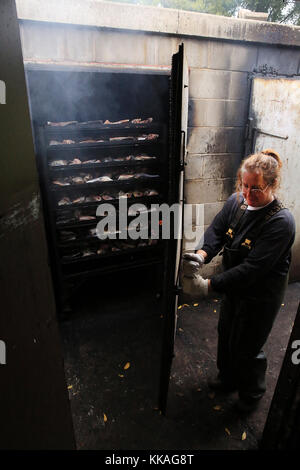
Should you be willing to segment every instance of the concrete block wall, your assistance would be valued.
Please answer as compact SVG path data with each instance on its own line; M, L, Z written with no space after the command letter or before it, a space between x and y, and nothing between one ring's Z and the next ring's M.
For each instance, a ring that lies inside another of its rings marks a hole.
M207 62L204 67L190 67L190 82L188 149L185 191L187 202L203 204L204 216L203 233L230 194L234 191L235 181L235 175L241 161L243 154L245 127L248 111L250 84L248 77L248 72L253 70L257 63L258 47L250 45L243 45L233 42L213 41L209 40L205 42ZM220 262L221 258L217 257L205 268L204 274L209 276L221 269ZM201 221L195 221L195 230Z
M201 47L205 47L207 51L204 55L207 59L206 65L199 67L190 66L189 131L185 191L187 203L204 204L204 220L202 229L203 233L234 189L236 172L243 157L243 148L245 137L245 127L248 113L250 86L249 73L262 67L274 68L279 74L290 75L299 73L300 55L300 50L286 47L278 47L255 44L243 44L232 42L214 41L209 40L201 43ZM216 257L205 269L204 275L209 275L221 271L220 258ZM201 220L194 220L193 230L196 231Z
M24 58L26 62L50 62L58 63L122 67L126 65L143 69L153 68L168 71L173 53L177 52L179 43L184 42L189 71L189 94L187 159L185 185L185 195L187 203L200 205L201 220L193 219L193 229L205 230L234 189L235 175L243 155L245 128L248 110L250 86L249 73L265 66L275 69L279 74L300 74L300 28L290 28L280 25L219 17L169 10L101 3L104 7L98 11L99 2L88 0L90 16L83 17L82 24L78 15L80 0L76 0L76 12L73 23L71 10L65 12L50 10L54 16L51 22L46 21L42 12L33 9L36 0L28 0L26 4L17 1ZM209 276L220 269L220 259L216 258L206 269ZM115 17L110 19L101 13L106 4L110 14L115 10ZM118 14L120 7L124 14L121 19ZM92 16L93 6L98 13ZM149 23L149 12L153 21ZM134 18L128 14L134 12Z

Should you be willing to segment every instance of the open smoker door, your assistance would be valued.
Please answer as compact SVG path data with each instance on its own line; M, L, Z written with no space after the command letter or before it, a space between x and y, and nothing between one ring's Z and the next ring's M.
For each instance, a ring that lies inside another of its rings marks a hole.
M1 149L0 168L0 279L1 304L0 327L0 388L1 392L0 409L1 422L0 437L0 448L7 450L24 450L75 449L75 443L69 398L64 373L62 345L55 313L55 307L47 258L48 254L43 223L43 215L40 208L40 196L31 129L19 28L15 2L11 0L0 0L0 113L0 145Z
M171 222L170 233L170 239L167 244L164 269L163 302L164 327L160 377L159 408L164 415L166 410L169 381L172 363L176 330L177 311L179 288L179 273L183 233L184 173L186 146L187 127L188 109L188 69L184 54L184 45L180 44L178 53L174 54L172 58L172 63L170 93L169 166L169 184L168 203L170 208L173 204L178 204L178 224Z

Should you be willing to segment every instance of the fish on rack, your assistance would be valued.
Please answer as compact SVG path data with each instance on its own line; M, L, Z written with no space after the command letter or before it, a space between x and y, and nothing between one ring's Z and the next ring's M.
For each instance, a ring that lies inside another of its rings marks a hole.
M64 166L68 165L68 161L66 160L55 160L51 162L48 164L52 167L60 166Z
M65 179L60 179L54 180L51 182L55 185L62 186L66 186L70 185L70 183L69 178L63 178Z
M83 196L81 196L76 198L71 202L74 204L81 204L85 202L86 200L87 199Z
M64 127L72 125L74 125L78 124L78 121L74 121L60 122L54 122L48 121L47 124L48 126L57 127Z
M80 159L76 157L71 161L70 160L69 165L80 165L82 163Z
M65 241L69 241L76 240L77 237L75 233L70 231L61 231L60 234L60 239L62 242Z
M72 204L72 202L69 197L64 197L58 201L58 206L67 205Z
M106 176L102 176L92 179L91 179L85 182L89 183L104 182L113 181L111 177L104 175Z

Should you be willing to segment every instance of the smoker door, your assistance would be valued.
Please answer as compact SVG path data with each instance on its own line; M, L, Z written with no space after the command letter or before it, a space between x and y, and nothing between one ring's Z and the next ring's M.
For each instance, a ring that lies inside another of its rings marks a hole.
M164 274L163 301L164 328L160 380L159 405L160 410L165 414L166 408L170 374L171 370L176 330L177 311L179 288L179 275L180 261L182 246L183 219L184 185L184 171L186 147L188 107L188 69L184 53L184 45L180 44L178 53L174 54L172 58L171 83L170 86L170 122L169 145L169 186L168 203L171 207L174 203L178 205L178 222L177 226L171 224L170 239L167 244L166 250Z
M300 121L299 117L300 99L300 79L255 77L252 82L246 146L246 154L254 153L269 148L278 152L283 162L281 182L278 195L283 204L293 213L298 228L300 217L300 208L298 195L299 177L299 160L297 156L300 146ZM300 232L296 229L296 238L293 247L292 261L290 271L290 281L300 280Z
M35 449L75 449L75 444L69 399L64 372L62 347L55 312L55 307L47 258L47 250L42 213L40 207L40 196L30 122L18 20L15 3L11 0L0 0L0 144L1 148L0 171L0 288L1 295L0 336L1 399L0 404L1 428L0 433L0 449Z

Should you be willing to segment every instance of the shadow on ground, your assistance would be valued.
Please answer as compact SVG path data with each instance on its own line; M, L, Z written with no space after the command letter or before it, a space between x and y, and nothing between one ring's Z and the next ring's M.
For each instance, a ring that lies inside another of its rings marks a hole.
M133 282L124 280L122 284L107 285L94 282L88 287L83 287L73 301L73 310L61 324L61 332L64 349L65 369L74 426L77 449L95 450L245 450L258 448L266 418L300 298L300 283L293 283L288 286L284 302L265 348L269 362L267 374L267 391L257 410L249 416L240 416L232 409L237 395L220 395L211 393L206 382L217 374L215 366L219 299L179 306L175 350L170 380L167 414L163 416L158 409L159 378L164 318L160 299L151 279L141 276Z

